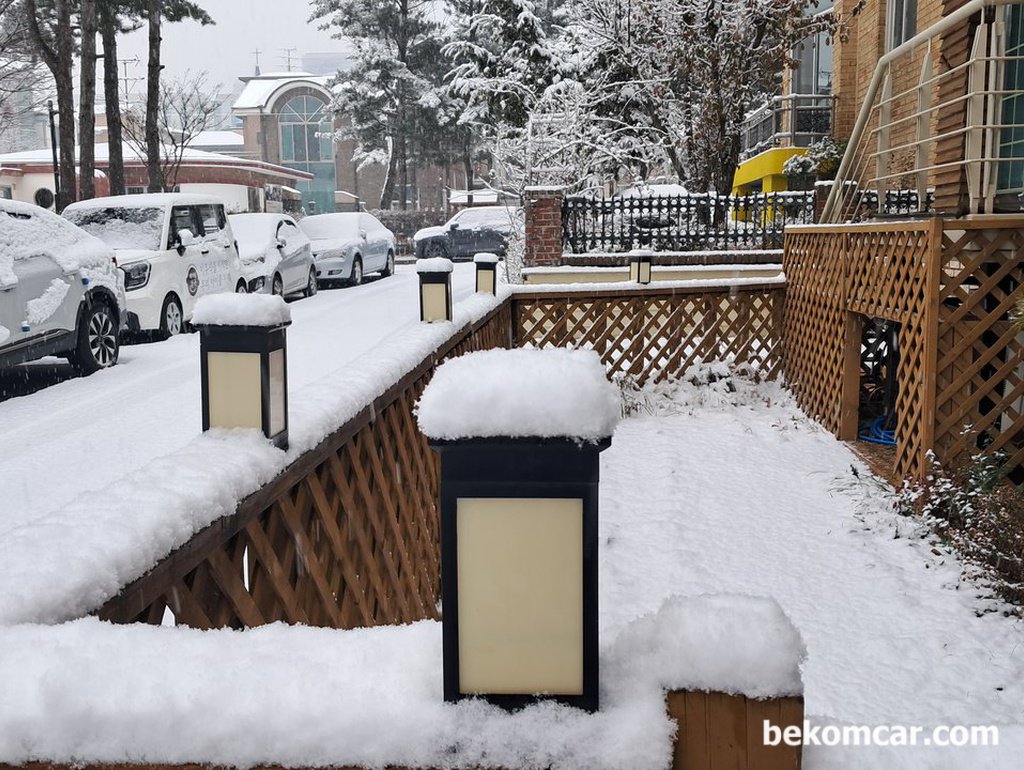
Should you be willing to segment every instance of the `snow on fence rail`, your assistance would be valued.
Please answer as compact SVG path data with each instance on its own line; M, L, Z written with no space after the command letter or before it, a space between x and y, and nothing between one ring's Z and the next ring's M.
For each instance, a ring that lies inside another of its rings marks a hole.
M304 453L272 482L244 499L234 514L214 522L105 604L98 612L100 618L116 622L161 623L169 609L177 623L199 628L250 627L278 621L342 628L409 622L437 616L439 560L436 505L438 485L437 464L414 420L413 407L436 366L446 358L481 349L508 346L510 317L507 301L454 336L312 450Z
M661 251L689 251L713 249L777 249L782 247L783 229L786 224L813 224L815 213L815 191L760 193L741 196L699 194L653 197L613 197L609 198L569 197L562 201L563 240L566 251L574 253L605 252L624 252L643 247Z
M439 574L436 459L416 427L413 408L435 367L444 359L467 352L513 345L594 347L612 375L628 375L640 382L681 374L700 360L729 359L754 366L768 379L779 373L783 285L778 282L704 282L642 288L618 286L612 288L562 287L541 291L520 289L482 319L464 328L317 446L297 458L277 478L244 499L233 514L216 520L98 609L100 618L116 622L162 623L170 612L176 623L200 628L257 626L279 620L340 628L407 622L437 616Z

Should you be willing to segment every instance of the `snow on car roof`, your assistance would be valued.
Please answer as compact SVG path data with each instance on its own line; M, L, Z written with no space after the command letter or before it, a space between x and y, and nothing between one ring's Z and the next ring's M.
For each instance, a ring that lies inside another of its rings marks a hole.
M66 272L73 272L88 267L99 267L114 257L113 249L52 212L30 204L0 199L0 285L12 286L18 282L13 270L14 260L42 253L50 257Z

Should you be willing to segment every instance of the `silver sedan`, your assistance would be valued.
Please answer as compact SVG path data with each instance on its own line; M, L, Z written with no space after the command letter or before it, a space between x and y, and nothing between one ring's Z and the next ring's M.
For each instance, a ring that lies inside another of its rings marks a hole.
M285 214L263 213L247 213L229 215L231 227L238 244L239 254L249 291L267 293L284 296L300 294L304 296L315 294L318 287L310 240L291 217Z

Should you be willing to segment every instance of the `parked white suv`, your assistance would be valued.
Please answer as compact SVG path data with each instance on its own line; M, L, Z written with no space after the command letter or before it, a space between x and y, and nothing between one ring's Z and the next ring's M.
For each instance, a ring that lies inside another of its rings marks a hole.
M0 366L9 366L49 355L65 356L79 372L86 374L116 364L119 353L118 337L124 306L124 292L112 249L51 212L32 205L0 199Z
M116 251L118 264L123 271L129 311L128 325L130 330L152 330L168 336L181 332L192 314L195 301L205 294L248 290L236 245L222 200L212 196L164 193L98 198L69 205L63 213L67 219L106 243Z

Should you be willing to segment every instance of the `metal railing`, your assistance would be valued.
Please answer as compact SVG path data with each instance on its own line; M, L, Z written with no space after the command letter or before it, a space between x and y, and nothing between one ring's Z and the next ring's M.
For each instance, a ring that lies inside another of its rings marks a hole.
M783 229L786 224L809 224L814 221L815 195L813 191L800 192L759 193L742 196L697 194L657 197L614 197L608 198L568 197L563 202L562 215L564 248L571 253L593 253L624 252L639 248L648 248L657 251L685 251L727 249L776 249L782 247Z
M967 4L883 56L878 63L820 221L830 223L857 221L878 214L866 205L868 190L874 192L875 200L888 200L892 191L915 191L919 207L909 215L928 213L925 204L939 177L962 171L966 179L967 209L956 213L977 214L999 213L999 166L1012 160L1000 157L1000 130L1021 128L1023 123L1002 123L1003 100L1020 92L1005 87L1004 80L1008 62L1024 62L1024 56L1006 55L1005 8L1022 4L1024 0L970 0ZM941 49L941 36L974 19L979 19L969 54L963 62L949 64ZM906 88L902 74L913 66L919 56L918 77Z
M830 134L832 130L835 96L823 94L814 95L790 94L774 97L748 116L744 122L742 132L741 161L768 149L781 146L805 147Z

